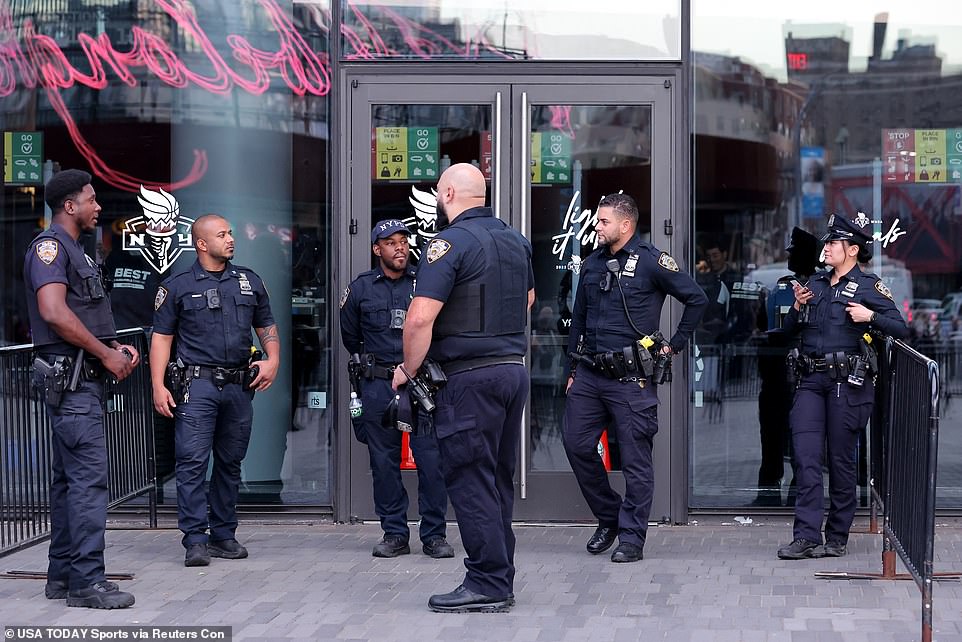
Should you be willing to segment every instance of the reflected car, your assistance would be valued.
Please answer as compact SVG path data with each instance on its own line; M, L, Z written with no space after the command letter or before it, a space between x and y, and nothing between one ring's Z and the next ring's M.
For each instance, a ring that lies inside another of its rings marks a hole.
M942 312L941 301L937 299L913 299L908 315L907 321L914 340L938 340L942 335L942 327L941 322Z
M962 332L962 291L947 294L941 301L941 321L943 334L947 336L953 334Z

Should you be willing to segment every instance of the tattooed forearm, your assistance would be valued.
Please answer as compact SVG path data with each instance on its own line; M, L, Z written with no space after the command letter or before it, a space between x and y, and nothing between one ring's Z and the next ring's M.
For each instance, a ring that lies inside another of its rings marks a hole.
M268 348L268 344L273 344L271 343L279 344L280 341L276 325L274 325L267 328L259 328L255 330L262 346L266 349Z

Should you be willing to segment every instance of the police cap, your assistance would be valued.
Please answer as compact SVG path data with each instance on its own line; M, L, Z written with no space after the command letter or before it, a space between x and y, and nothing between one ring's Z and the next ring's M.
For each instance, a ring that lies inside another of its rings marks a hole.
M91 183L92 176L85 171L74 169L67 169L54 174L47 182L45 186L44 199L47 205L55 212L63 208L64 201L83 190L86 185Z
M399 232L410 235L410 231L402 221L397 219L386 219L376 224L372 230L371 235L371 243L376 244L377 240L387 238Z
M832 214L829 219L827 232L821 239L822 243L833 240L843 240L859 247L857 260L863 263L869 261L872 257L872 236L863 228L871 222L864 213L859 212L858 217L854 220L850 220L843 216Z

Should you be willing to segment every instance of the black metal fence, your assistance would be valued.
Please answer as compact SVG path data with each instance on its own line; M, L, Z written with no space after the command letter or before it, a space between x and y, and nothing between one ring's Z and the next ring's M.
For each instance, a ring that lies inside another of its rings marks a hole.
M931 642L933 607L932 583L935 578L957 577L956 573L935 573L933 568L940 394L939 364L901 341L888 339L884 361L876 383L876 404L873 419L871 469L873 509L873 529L877 509L884 515L882 530L883 538L882 573L816 573L821 578L864 579L915 579L922 594L922 642ZM909 576L896 574L896 553L909 572Z
M0 348L0 502L0 555L20 549L48 536L50 529L49 487L51 472L51 442L49 422L42 403L31 388L32 345ZM118 383L108 382L105 388L105 430L109 467L109 505L113 507L137 497L147 494L150 526L157 527L157 503L155 482L153 422L148 369L145 362L123 381ZM140 329L120 332L122 342L132 345L146 358L148 347L145 334Z

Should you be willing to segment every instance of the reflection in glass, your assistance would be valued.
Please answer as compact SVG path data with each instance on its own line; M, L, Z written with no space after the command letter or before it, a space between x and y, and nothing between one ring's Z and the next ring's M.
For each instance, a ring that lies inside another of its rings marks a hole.
M569 3L546 0L532 0L464 2L460 0L402 0L390 3L361 0L344 0L343 55L348 61L387 58L410 59L571 60L677 60L681 59L680 0L670 0L627 4L622 0L600 0L589 3Z
M416 264L425 246L437 234L436 185L440 173L452 164L469 162L480 168L486 177L486 200L489 204L492 170L491 107L487 105L430 105L393 104L372 106L371 159L373 180L371 187L371 225L383 219L395 218L403 220L411 231L411 263Z
M561 428L569 363L567 355L568 333L582 259L596 249L596 205L606 194L624 192L635 198L639 208L638 232L644 240L650 240L651 174L651 107L644 105L535 105L531 107L530 190L532 240L536 290L536 301L532 312L530 436L531 468L537 471L570 471L561 440ZM615 439L600 446L613 471L621 468Z
M795 227L820 237L832 212L860 218L876 237L875 257L864 269L882 277L912 330L911 344L942 363L942 390L948 393L941 426L962 427L962 411L950 400L962 390L962 373L958 366L962 342L944 303L962 289L962 219L958 215L959 186L962 181L962 150L953 146L962 139L962 108L958 88L962 75L962 12L943 15L937 25L912 24L880 12L888 8L874 2L842 6L818 1L769 11L756 2L729 3L722 17L710 3L693 2L693 41L696 275L710 298L710 308L696 334L691 422L691 507L793 504L790 440L786 413L793 395L777 391L779 358L785 348L776 342L781 308L792 303L784 288L789 275L799 273L785 249ZM962 451L945 444L961 431L948 429L939 450L940 504L962 505ZM865 488L867 433L860 438L860 485ZM832 6L832 23L820 17Z
M211 0L195 3L115 2L0 2L6 72L0 91L0 119L6 131L42 132L46 177L56 166L91 169L102 210L99 230L88 250L109 269L117 312L124 325L150 325L156 283L189 266L196 256L189 250L162 273L135 248L124 247L123 223L143 213L137 199L141 185L164 187L176 200L183 220L216 211L232 222L236 243L236 262L257 271L267 284L284 351L281 369L271 390L256 395L252 439L242 470L241 502L332 505L332 414L327 407L330 361L328 326L330 302L330 194L327 171L330 74L326 65L330 6L325 0L305 4L234 0ZM1 203L0 256L0 344L30 342L23 320L22 251L46 218L39 188L6 183ZM156 454L163 501L174 502L172 427L158 422ZM58 83L43 82L56 66Z

